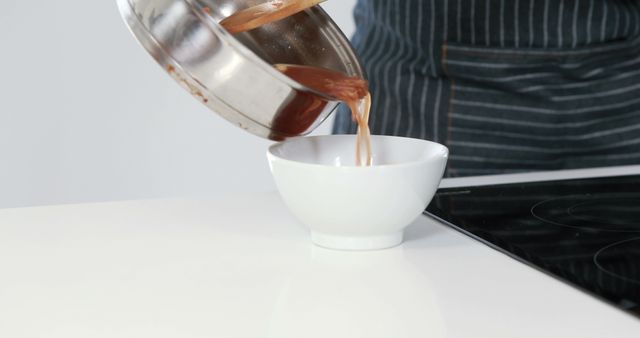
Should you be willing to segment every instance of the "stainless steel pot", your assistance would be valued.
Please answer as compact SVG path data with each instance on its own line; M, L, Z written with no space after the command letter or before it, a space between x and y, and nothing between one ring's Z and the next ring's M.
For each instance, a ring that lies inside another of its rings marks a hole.
M256 135L275 140L280 140L309 133L330 115L339 103L336 99L308 88L292 80L275 69L272 65L278 63L307 65L331 69L353 76L365 77L361 66L348 40L324 11L317 6L283 20L234 36L225 31L217 22L238 10L266 1L262 0L117 0L120 12L133 34L141 44L170 75L199 100L212 110L238 126Z

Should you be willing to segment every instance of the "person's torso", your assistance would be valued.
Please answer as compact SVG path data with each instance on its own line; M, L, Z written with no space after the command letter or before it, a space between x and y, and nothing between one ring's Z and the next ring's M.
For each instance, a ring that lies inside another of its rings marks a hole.
M448 175L462 175L601 165L611 163L632 163L640 158L640 147L634 136L640 128L640 1L626 0L360 0L355 11L357 31L353 41L368 74L374 99L371 127L374 134L400 135L434 140L450 147L452 153ZM338 132L355 132L355 127L343 111L334 129Z

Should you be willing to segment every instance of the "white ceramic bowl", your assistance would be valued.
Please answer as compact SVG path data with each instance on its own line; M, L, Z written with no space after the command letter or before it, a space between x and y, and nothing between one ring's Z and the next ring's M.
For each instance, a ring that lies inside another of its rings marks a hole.
M433 197L443 175L449 151L445 146L424 140L386 136L372 136L374 165L370 167L355 167L355 135L331 135L323 136L296 138L271 146L267 154L277 187L286 205L299 220L311 229L312 241L322 247L347 250L370 250L392 247L402 243L404 229L422 213Z

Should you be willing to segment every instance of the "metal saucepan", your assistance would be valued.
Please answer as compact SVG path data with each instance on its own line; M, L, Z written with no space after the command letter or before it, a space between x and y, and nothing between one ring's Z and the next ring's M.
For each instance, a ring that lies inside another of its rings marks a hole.
M259 4L265 0L117 0L120 12L133 34L141 44L172 77L208 107L232 123L256 135L274 140L280 140L309 133L328 117L339 103L336 99L303 86L276 70L272 65L277 63L306 65L331 69L352 76L365 77L363 69L348 40L324 11L318 5L278 22L269 24L234 36L225 31L217 22L238 10Z

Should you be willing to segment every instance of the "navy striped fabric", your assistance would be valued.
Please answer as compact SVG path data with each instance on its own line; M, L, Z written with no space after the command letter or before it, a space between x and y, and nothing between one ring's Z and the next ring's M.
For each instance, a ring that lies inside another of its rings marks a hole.
M374 100L370 124L373 134L399 135L433 140L447 145L451 152L447 176L460 176L631 164L640 163L640 0L360 0L355 11L357 32L352 41L367 71ZM356 128L346 107L341 107L334 128L335 133L356 133Z

